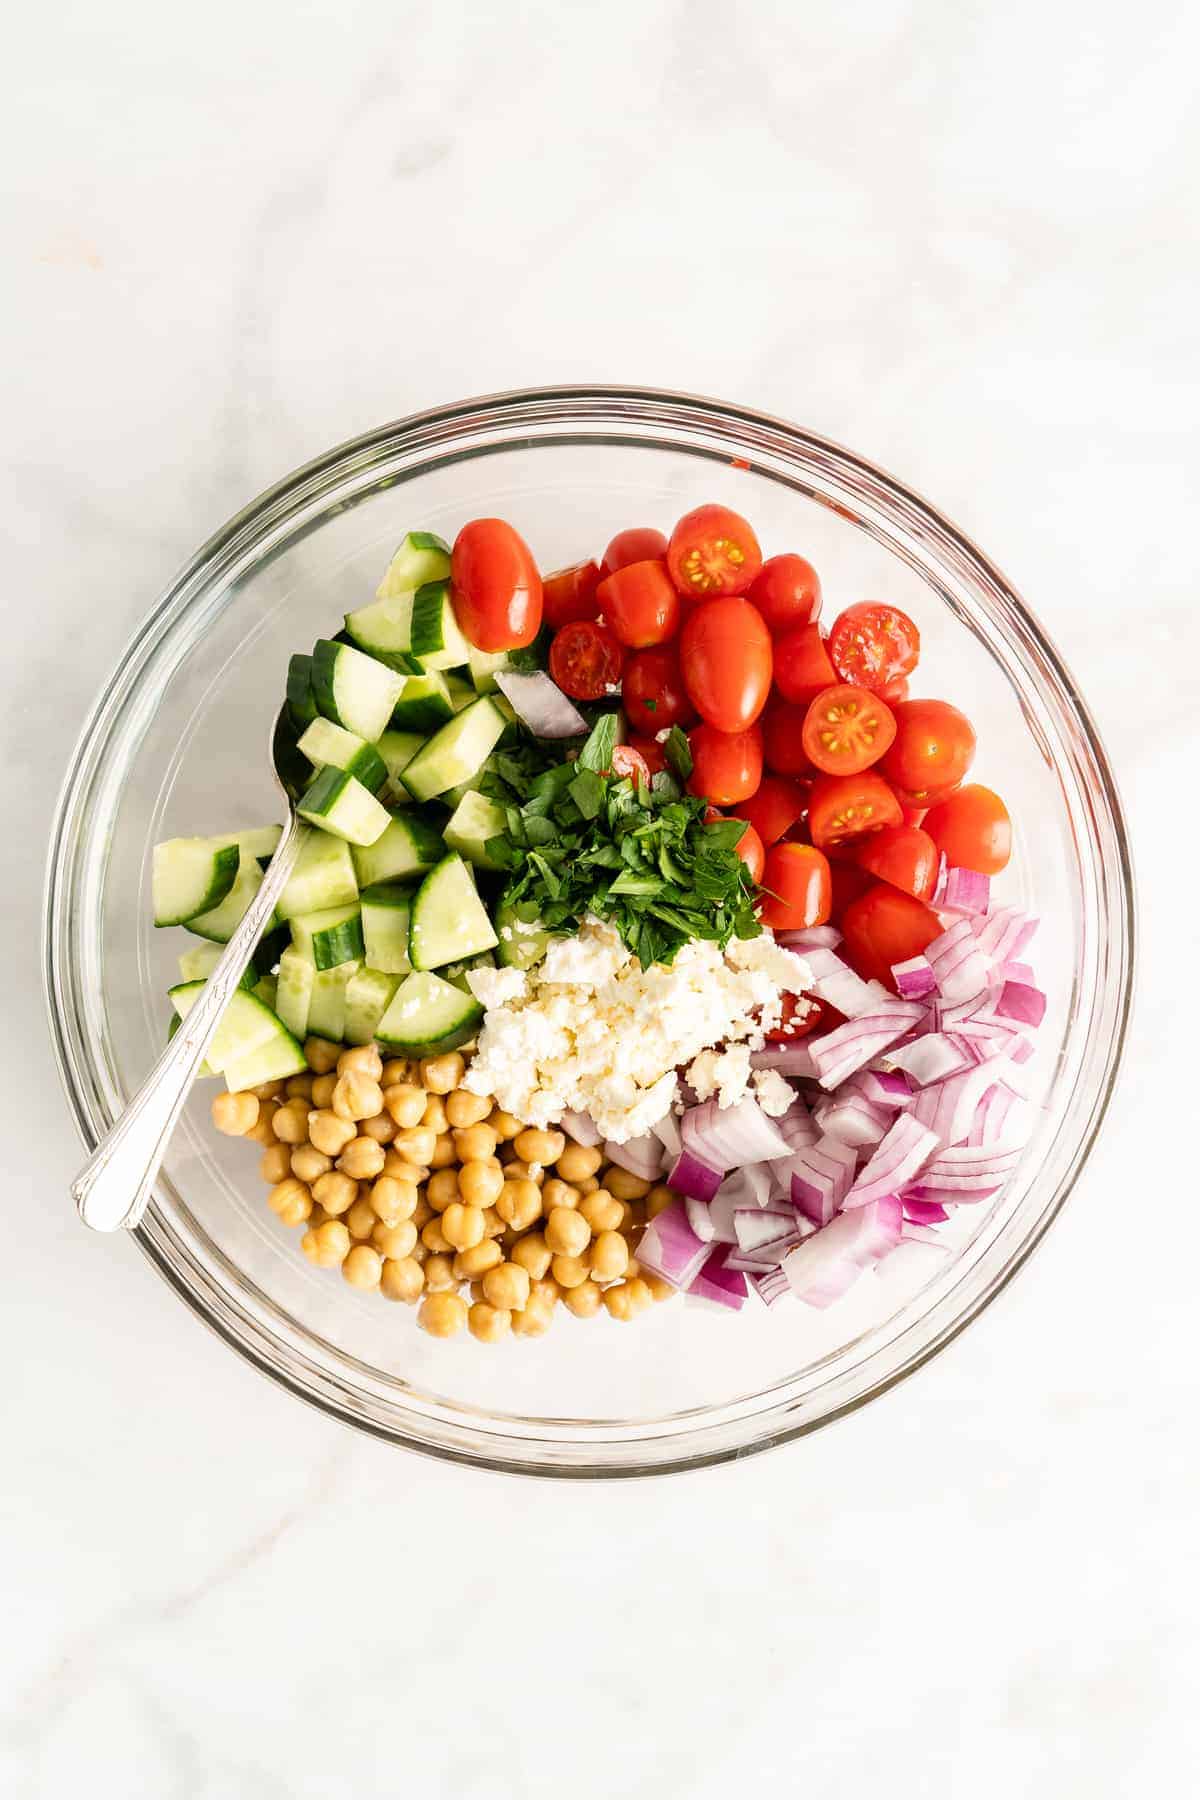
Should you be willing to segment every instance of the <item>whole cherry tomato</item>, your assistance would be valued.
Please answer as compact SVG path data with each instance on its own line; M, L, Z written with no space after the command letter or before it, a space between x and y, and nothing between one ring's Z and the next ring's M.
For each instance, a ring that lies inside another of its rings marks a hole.
M615 636L603 625L590 621L580 621L561 627L550 644L549 671L556 684L574 700L594 700L602 698L620 682L623 656L623 650Z
M809 800L809 829L813 844L823 849L851 843L866 835L900 823L900 803L891 789L873 769L854 776L819 775L814 782Z
M665 558L668 546L665 534L654 528L629 528L616 534L605 550L601 565L601 577L605 578L622 568L641 561Z
M742 516L720 505L710 504L695 509L680 519L671 536L666 556L671 575L680 594L694 599L744 594L762 569L761 551L751 526Z
M764 897L758 910L763 924L777 930L800 930L823 924L829 919L832 903L831 866L821 851L810 845L791 842L776 843L767 854L763 877Z
M925 828L939 851L945 854L949 863L992 875L1000 872L1010 860L1012 844L1011 820L1005 804L997 794L981 784L969 784L931 808L925 819Z
M553 630L571 622L598 618L600 610L596 592L600 579L599 567L594 560L566 568L543 577L543 623Z
M922 901L930 900L936 886L940 852L929 834L917 827L901 823L873 834L864 840L857 853L857 860L860 866L882 880Z
M758 789L739 809L739 816L747 819L754 827L766 846L774 845L807 811L808 791L794 780L768 775L763 777Z
M882 603L864 602L848 607L835 621L829 634L829 656L842 680L882 693L890 683L908 675L917 664L920 647L919 631L913 621L899 609Z
M817 624L795 627L776 638L774 646L774 670L776 686L784 699L806 708L819 692L835 684L837 679Z
M663 646L633 653L626 659L622 680L622 693L625 710L634 731L654 734L675 724L682 724L694 718L695 710L687 695L677 648Z
M771 639L761 615L745 601L729 598L702 601L690 610L680 638L681 664L687 693L703 720L725 732L740 731L754 722L762 711L770 690L772 663Z
M636 785L640 785L648 789L650 785L651 771L646 760L640 752L630 744L616 744L612 753L611 772L614 776L632 779Z
M619 640L631 648L645 648L664 643L677 632L682 605L663 561L648 560L627 565L601 581L597 593L600 612Z
M816 570L804 558L794 554L784 554L767 559L749 591L748 598L758 609L773 632L778 632L817 621L821 605L821 586Z
M769 700L760 720L764 741L764 757L767 767L777 774L788 776L811 775L812 766L803 744L803 728L806 715L806 707L775 697Z
M737 854L746 865L751 881L756 885L761 882L764 867L765 853L762 840L752 824L747 823L745 831L735 847Z
M894 741L896 726L892 711L878 696L863 688L845 684L825 689L813 699L807 710L803 732L804 748L816 768L830 774L857 774L877 761Z
M919 699L899 703L895 709L896 739L881 760L880 769L905 801L930 805L952 793L962 782L973 760L976 742L975 732L966 717L955 707L941 700Z
M831 856L832 906L831 921L839 926L847 908L875 884L875 878L867 871L852 862L847 862L838 857Z
M457 620L470 645L489 653L529 646L541 626L543 611L543 586L530 550L512 526L502 519L482 518L464 525L455 540L451 561L452 602Z
M688 785L691 791L722 807L734 807L750 797L758 788L762 772L761 734L754 724L741 731L725 732L703 722L690 732L689 741L694 766Z
M830 1030L846 1022L844 1015L827 1003L814 996L798 996L786 993L782 997L781 1017L778 1025L764 1034L770 1043L785 1045L799 1041L818 1032Z
M632 737L629 741L629 748L636 751L646 765L651 775L665 771L668 767L663 746L654 739L645 737Z
M927 808L919 805L915 806L901 799L901 806L902 824L913 826L921 826L927 815Z
M841 925L843 936L842 953L863 979L877 979L895 991L892 966L918 955L941 933L942 927L936 913L916 899L885 883L878 883L846 908Z

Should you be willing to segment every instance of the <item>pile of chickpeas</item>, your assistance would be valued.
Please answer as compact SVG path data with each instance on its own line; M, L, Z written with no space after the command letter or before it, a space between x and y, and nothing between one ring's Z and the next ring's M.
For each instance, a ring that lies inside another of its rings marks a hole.
M352 1286L418 1307L418 1324L434 1337L453 1337L465 1327L482 1343L544 1334L559 1303L578 1319L600 1314L626 1322L677 1290L638 1263L636 1249L645 1224L677 1196L605 1161L599 1149L578 1144L561 1131L533 1128L462 1086L466 1063L458 1051L415 1061L382 1059L375 1046L350 1048L312 1037L304 1045L309 1072L250 1091L220 1094L212 1101L212 1122L225 1134L250 1138L263 1147L259 1173L270 1186L268 1205L286 1225L302 1229L301 1250L318 1268L339 1269Z

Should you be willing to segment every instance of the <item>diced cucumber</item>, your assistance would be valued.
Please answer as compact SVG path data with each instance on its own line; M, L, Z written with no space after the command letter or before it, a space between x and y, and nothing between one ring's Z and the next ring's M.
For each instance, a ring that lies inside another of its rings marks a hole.
M353 903L357 900L358 886L350 848L345 842L319 831L312 831L302 846L276 910L279 919L286 922L297 916Z
M440 833L419 815L395 814L381 836L372 846L352 848L351 853L359 887L365 887L388 881L408 879L423 874L434 867L444 854L444 846Z
M400 592L370 604L346 615L346 630L359 648L396 670L411 673L421 669L442 670L465 664L469 647L457 623L451 603L449 585L444 582L432 582L410 592Z
M292 940L295 947L311 958L316 971L323 971L345 962L361 960L364 954L363 921L358 903L294 917L291 921Z
M446 682L452 705L455 713L460 712L478 697L471 682L462 675L452 670L446 673Z
M361 896L362 930L366 961L370 968L386 974L407 974L412 966L407 952L413 890L398 883L380 883L363 889Z
M496 958L501 966L526 970L542 960L554 934L542 928L535 904L523 902L516 905L501 903L495 912L495 923L499 941Z
M384 599L415 590L424 584L448 579L451 565L450 547L439 535L425 531L414 531L407 534L397 549L377 590L377 598Z
M318 710L322 715L369 742L374 742L387 727L405 680L373 657L351 646L320 639L314 647L312 659L313 690Z
M389 1048L408 1053L436 1053L456 1047L473 1036L483 1015L483 1009L471 995L430 973L412 973L402 982L376 1028L376 1038Z
M276 1010L281 1022L301 1041L308 1035L310 1006L317 971L311 956L293 946L285 951L280 959L276 998Z
M276 1011L277 991L277 979L271 973L260 977L250 991L273 1011Z
M375 747L385 764L388 778L388 797L393 804L408 804L412 800L400 782L400 773L424 743L424 733L389 729L383 733Z
M409 956L414 970L430 970L496 947L498 940L485 906L478 896L470 867L456 852L446 856L422 882L413 900L409 937Z
M315 778L296 805L299 816L318 826L324 831L353 844L369 847L386 831L390 815L376 797L353 776L342 770L326 765Z
M553 634L547 627L543 626L532 644L519 650L491 653L471 647L468 652L467 665L477 693L489 693L495 690L495 674L505 670L523 673L529 673L546 667L550 644Z
M183 983L208 980L223 953L223 946L209 942L202 942L181 953L178 960L181 979ZM243 972L239 981L240 987L253 991L261 975L252 962Z
M238 988L230 999L207 1054L208 1066L222 1074L230 1063L241 1060L286 1032L276 1015L248 990ZM203 992L205 981L196 980L176 985L169 990L169 996L180 1019L184 1021Z
M240 851L237 844L217 838L176 838L156 845L153 852L152 887L155 926L180 925L221 905L232 889L239 871Z
M228 1091L238 1092L253 1088L269 1081L281 1080L306 1071L307 1064L302 1045L277 1021L278 1035L254 1052L229 1064L224 1071Z
M459 625L453 609L450 586L446 580L428 582L419 587L413 596L411 618L411 649L425 668L453 669L466 663L470 647Z
M223 841L236 842L246 857L262 862L270 862L282 836L282 827L276 823L267 826L251 828L227 835Z
M290 656L286 686L286 696L289 714L292 722L298 732L302 731L319 715L313 687L313 659L311 655L298 653Z
M345 963L328 970L315 973L309 1011L308 1033L338 1042L344 1039L346 994L348 983L360 965L353 963Z
M388 778L388 767L377 748L365 742L362 738L327 719L321 718L312 722L299 740L298 748L317 769L330 765L351 775L372 793L377 793Z
M378 1026L400 983L400 975L386 974L371 968L359 968L346 987L344 1037L349 1044L366 1044L373 1041Z
M222 944L228 942L254 898L263 880L263 871L256 861L242 855L236 879L226 898L216 908L187 920L185 928L194 934Z
M422 737L453 717L455 712L445 675L436 670L430 670L424 673L409 675L392 711L392 726L403 732L420 733Z
M444 841L448 848L457 851L475 866L492 869L500 866L487 850L488 839L505 834L506 819L505 810L495 802L476 792L469 791L463 796L443 831Z
M465 961L446 965L439 972L441 979L450 983L466 993L471 993L468 977L474 969L495 968L495 958L492 953L486 952Z
M475 701L436 732L402 773L402 783L417 800L427 800L469 779L483 766L505 729L506 718L490 697L483 697Z

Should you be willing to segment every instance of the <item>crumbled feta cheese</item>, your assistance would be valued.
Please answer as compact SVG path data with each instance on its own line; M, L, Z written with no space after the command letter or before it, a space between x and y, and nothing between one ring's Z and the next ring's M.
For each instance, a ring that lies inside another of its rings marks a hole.
M800 993L811 987L813 978L810 966L801 956L776 943L773 937L765 933L757 938L731 941L726 954L735 967L756 971L767 976L783 991L789 993Z
M476 999L487 1009L501 1006L513 1000L522 999L526 996L528 985L526 974L515 968L485 968L470 970L467 975L468 986Z
M789 1110L795 1098L795 1094L787 1081L776 1070L757 1070L752 1077L754 1095L762 1111L770 1117L781 1117Z

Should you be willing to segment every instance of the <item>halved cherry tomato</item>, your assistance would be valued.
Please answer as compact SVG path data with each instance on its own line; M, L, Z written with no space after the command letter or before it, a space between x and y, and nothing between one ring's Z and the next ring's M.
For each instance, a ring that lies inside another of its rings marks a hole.
M909 682L907 676L899 676L887 682L881 691L882 698L893 706L909 698Z
M814 782L809 801L809 828L813 843L823 849L851 843L871 833L900 823L900 804L890 787L871 769L855 776L820 775Z
M893 965L919 955L943 930L936 913L916 899L885 883L877 883L846 909L841 926L843 937L842 953L863 979L877 979L895 991L895 982L891 972Z
M819 615L821 603L821 585L816 571L806 559L794 554L784 554L770 558L764 563L747 596L762 614L772 631L781 631L814 622Z
M831 922L840 925L846 909L874 885L874 877L854 863L830 856L832 890Z
M807 790L795 781L767 774L762 780L756 793L740 807L739 816L747 819L755 828L764 843L769 847L781 839L806 812L808 801Z
M754 794L760 783L762 771L761 734L755 724L736 732L722 732L706 722L692 729L689 740L694 766L688 785L692 792L705 797L718 806L736 806Z
M761 921L775 930L800 930L823 924L830 916L832 897L830 864L821 851L809 845L785 842L775 844L767 854L763 877L764 897L759 908Z
M814 698L807 710L803 732L804 747L815 768L830 774L857 774L879 760L895 738L896 726L892 712L878 696L863 688L845 684L827 688Z
M543 622L552 630L575 621L598 618L600 609L595 593L601 577L597 563L593 560L566 568L543 577Z
M654 739L645 737L634 737L629 740L629 747L637 752L645 763L651 775L665 771L668 767L663 746Z
M807 709L776 697L770 700L760 719L764 741L764 756L767 767L777 774L795 776L812 774L812 766L803 745L802 732Z
M920 828L902 823L869 836L856 853L859 864L878 878L922 901L930 900L937 882L939 851L932 838Z
M572 698L579 700L597 700L619 684L624 651L617 639L604 625L590 621L579 621L562 627L552 640L549 657L549 672L558 686Z
M785 993L782 997L781 1018L778 1025L764 1034L768 1042L779 1044L794 1043L817 1032L832 1029L845 1022L845 1016L827 1003L814 996L799 996Z
M1010 860L1012 844L1011 820L1005 804L995 792L979 784L969 784L936 805L926 815L925 828L940 852L945 854L949 863L992 875L1000 872Z
M651 771L646 760L640 752L630 744L616 744L612 752L611 772L614 776L632 779L635 783L650 788Z
M653 733L694 719L695 710L686 692L677 648L673 646L648 649L631 654L625 663L622 680L622 693L625 710L634 731Z
M680 653L685 686L693 705L706 722L725 732L740 731L754 722L762 711L770 690L772 663L771 640L761 615L744 601L731 598L704 601L690 610L681 634Z
M894 742L881 761L881 770L905 801L930 805L948 796L961 784L973 760L977 737L969 721L957 708L941 700L920 699L899 703L895 709L897 732Z
M669 569L679 593L694 599L745 594L762 569L761 549L749 522L733 511L717 504L706 504L685 515L674 528L667 551Z
M601 565L601 577L606 578L618 570L640 561L665 558L668 546L666 536L656 528L629 528L615 535L605 550Z
M865 602L847 607L835 621L829 634L829 655L842 680L880 692L891 682L910 673L918 661L920 646L919 632L912 620L897 608L882 603Z
M543 586L531 551L511 525L502 519L482 518L464 525L455 539L451 561L452 600L456 618L469 643L482 651L497 652L528 646L537 635L543 616Z
M756 885L761 882L764 867L765 851L761 838L753 826L747 822L745 831L735 847L736 853L746 865L751 879ZM743 816L739 811L738 818Z
M645 648L665 642L676 634L682 605L663 560L649 560L627 565L601 581L597 594L600 612L621 642L632 648Z
M785 700L806 707L819 692L837 682L837 676L830 661L818 627L812 624L793 629L778 637L774 645L774 670L776 686Z

